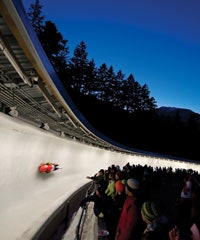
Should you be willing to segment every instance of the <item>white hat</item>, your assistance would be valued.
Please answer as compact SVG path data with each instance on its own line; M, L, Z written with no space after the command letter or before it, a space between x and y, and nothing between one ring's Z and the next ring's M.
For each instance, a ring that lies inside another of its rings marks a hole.
M140 186L139 182L138 181L138 180L131 178L127 180L127 184L126 184L129 191L131 192L138 189Z

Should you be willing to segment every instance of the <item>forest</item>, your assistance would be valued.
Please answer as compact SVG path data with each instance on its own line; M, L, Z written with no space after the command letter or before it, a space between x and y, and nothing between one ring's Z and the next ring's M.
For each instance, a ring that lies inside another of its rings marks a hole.
M133 148L198 161L200 157L197 140L200 134L200 116L194 112L182 109L176 109L173 114L166 112L160 112L157 106L156 99L150 95L150 91L147 84L142 85L134 79L134 74L131 73L127 78L122 70L114 71L113 66L109 66L104 62L97 68L94 59L88 59L87 46L84 41L78 43L71 57L67 43L69 42L63 38L62 34L58 30L55 23L50 20L46 20L42 12L42 7L40 0L36 0L30 6L27 14L41 44L51 63L58 75L63 85L69 94L75 105L88 122L96 129L107 137L119 143L127 146ZM188 114L184 115L185 111Z

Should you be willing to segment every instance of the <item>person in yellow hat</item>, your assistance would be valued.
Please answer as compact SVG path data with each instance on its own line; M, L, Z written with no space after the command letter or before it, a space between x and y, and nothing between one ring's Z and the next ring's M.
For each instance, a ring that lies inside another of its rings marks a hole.
M141 209L141 213L142 219L146 225L146 227L142 235L142 236L141 240L151 240L158 239L167 240L169 239L168 232L168 224L167 226L168 221L167 217L161 213L159 205L154 201L145 201L142 205Z

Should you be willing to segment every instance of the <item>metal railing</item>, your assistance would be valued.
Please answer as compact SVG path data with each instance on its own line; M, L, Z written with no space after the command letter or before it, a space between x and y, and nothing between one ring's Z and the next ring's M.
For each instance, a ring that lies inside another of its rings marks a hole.
M83 206L79 221L76 228L76 239L74 240L81 240L83 230L85 221L86 219L89 203L89 202L84 205L86 206ZM86 197L94 193L94 192L96 188L96 185L93 181L92 183L86 194Z

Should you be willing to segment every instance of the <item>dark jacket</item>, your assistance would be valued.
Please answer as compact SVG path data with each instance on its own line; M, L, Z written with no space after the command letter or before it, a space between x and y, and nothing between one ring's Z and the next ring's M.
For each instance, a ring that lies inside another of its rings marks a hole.
M105 221L108 221L111 215L113 214L114 208L113 200L109 197L105 195L101 196L100 196L95 193L92 195L88 196L81 201L80 206L84 206L87 202L94 202L94 206L93 211L94 209L94 213L97 217L101 216ZM103 218L102 216L103 213Z
M150 224L149 223L144 231L142 238L142 240L156 240L158 239L167 240L169 239L168 234L169 229L168 228L168 219L163 215L161 215L160 218Z

